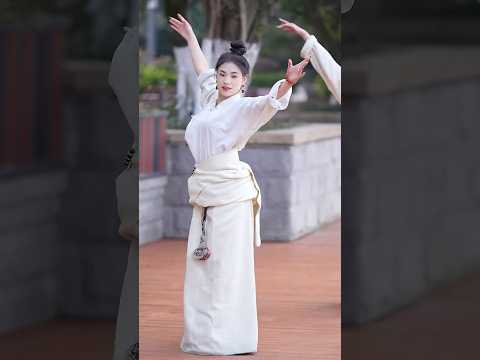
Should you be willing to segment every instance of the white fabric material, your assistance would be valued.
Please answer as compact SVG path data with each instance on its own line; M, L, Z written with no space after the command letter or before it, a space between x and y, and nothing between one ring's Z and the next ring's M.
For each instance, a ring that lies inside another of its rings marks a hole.
M189 233L186 257L186 269L184 283L184 333L180 344L182 351L197 354L228 355L252 352L256 352L258 343L258 330L254 265L254 248L251 239L255 238L256 244L260 247L259 215L261 200L260 190L249 165L240 161L236 149L202 161L188 179L189 201L193 207L193 214ZM201 233L201 222L203 207L207 207L206 228L207 243L212 255L206 261L200 261L193 258L192 254L199 244Z
M202 208L194 206L186 253L186 269L184 283L184 330L180 346L181 350L188 353L207 355L230 355L257 351L258 339L258 328L254 263L254 248L251 239L253 231L253 208L251 200L247 200L209 208L207 212L206 229L208 244L212 254L206 262L193 259L192 254L200 241Z
M261 205L260 190L249 165L239 160L238 153L246 144L251 135L272 118L276 112L287 107L291 94L291 89L279 99L275 99L282 79L275 84L268 95L257 97L242 97L239 93L215 105L218 96L214 69L208 69L199 76L202 110L192 118L186 129L185 138L195 160L196 169L188 181L189 200L193 207L186 254L186 269L184 281L184 331L180 346L184 352L206 355L227 355L257 352L258 330L254 262L254 245L261 246L259 214ZM192 253L199 246L201 233L202 211L208 205L205 225L208 246L212 255L205 261L195 260Z
M254 200L254 222L255 226L254 237L255 243L258 248L261 245L260 226L261 192L252 170L248 164L239 160L238 152L232 149L231 151L214 156L200 163L188 180L189 202L194 206L206 207L226 205L226 204L248 200Z
M319 74L325 82L328 88L338 102L341 104L341 67L333 58L329 52L319 43L314 35L310 35L305 42L300 53L303 58L311 57L311 62L314 68Z
M234 149L238 151L244 148L250 137L264 125L280 110L284 110L288 105L292 92L291 88L280 99L276 99L278 89L284 80L280 80L275 83L267 95L255 97L244 97L239 93L215 105L218 95L214 69L208 69L199 75L201 98L200 102L202 110L193 116L185 131L185 139L192 153L196 164L212 156Z

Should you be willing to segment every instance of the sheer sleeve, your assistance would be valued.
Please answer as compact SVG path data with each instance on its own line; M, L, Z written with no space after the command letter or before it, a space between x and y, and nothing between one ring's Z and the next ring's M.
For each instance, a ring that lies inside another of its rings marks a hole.
M311 57L312 65L322 78L330 91L338 102L341 103L341 67L333 58L329 52L318 42L314 35L310 35L305 42L304 46L302 48L300 53L303 58Z
M199 83L200 87L200 103L202 108L212 100L217 91L216 87L215 70L216 69L210 68L200 74L198 78Z
M278 80L273 86L267 95L254 97L246 97L242 99L239 111L241 118L237 122L237 126L241 127L241 131L239 133L239 139L240 148L244 147L250 137L271 119L279 111L287 108L292 92L291 88L281 97L277 100L277 93L279 88L284 80Z

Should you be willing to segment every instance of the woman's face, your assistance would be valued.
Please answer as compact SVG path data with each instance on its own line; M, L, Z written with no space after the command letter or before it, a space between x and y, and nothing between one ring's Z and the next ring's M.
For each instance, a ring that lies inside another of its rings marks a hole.
M246 81L247 77L243 75L239 67L231 62L226 62L219 66L217 70L216 77L219 94L222 98L227 98L238 93Z

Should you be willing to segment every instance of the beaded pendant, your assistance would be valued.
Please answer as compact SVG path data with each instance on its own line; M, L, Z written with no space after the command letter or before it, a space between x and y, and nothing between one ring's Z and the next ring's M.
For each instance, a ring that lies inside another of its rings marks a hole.
M210 249L208 247L207 243L206 226L205 228L206 213L207 207L203 208L202 229L200 240L200 245L193 252L193 257L197 260L202 260L202 261L206 260L210 257L211 253Z

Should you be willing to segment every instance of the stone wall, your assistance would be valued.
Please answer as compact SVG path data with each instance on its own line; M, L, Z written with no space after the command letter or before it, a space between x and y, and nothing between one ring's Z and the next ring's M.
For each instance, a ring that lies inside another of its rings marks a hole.
M480 49L459 48L455 50L438 47L416 47L398 51L352 59L346 69L356 69L363 77L356 77L345 72L344 80L363 78L364 82L345 87L348 106L343 107L344 130L343 137L342 192L345 203L342 220L342 322L347 323L360 323L383 316L420 298L431 290L480 266L480 247L478 243L478 222L480 218L480 154L476 140L480 132L478 117L480 110L480 72L477 65L480 60ZM440 74L431 67L435 63L445 63ZM416 64L407 62L415 51Z
M153 177L140 178L139 185L140 226L139 225L140 237L139 241L141 246L142 245L162 238L164 234L164 219L165 214L164 207L164 199L167 180L167 176L151 176Z
M61 195L66 186L66 174L62 171L53 171L26 177L12 177L8 179L3 179L0 189L0 206L2 213L0 220L0 230L2 234L2 260L0 267L0 332L8 331L38 321L46 320L52 318L58 312L60 290L61 286L58 275L60 270L60 262L61 254L59 250L60 237L59 232L58 217L61 204Z
M261 235L263 240L292 240L317 229L324 224L340 217L341 191L340 187L341 181L340 124L311 124L288 129L262 131L254 135L245 149L240 152L240 158L251 165L262 192ZM187 238L192 210L188 203L187 180L191 174L194 162L189 150L183 139L183 131L170 129L168 149L168 181L165 196L165 217L164 228L166 237Z
M108 73L110 66L109 62L66 61L63 67L64 88L62 120L65 149L65 170L67 174L67 186L62 199L61 216L59 220L62 240L60 244L62 255L62 269L59 275L62 284L60 305L58 311L59 315L87 317L116 317L128 257L129 243L118 235L119 222L116 194L116 179L124 169L123 161L134 140L134 134L130 127L108 82Z

